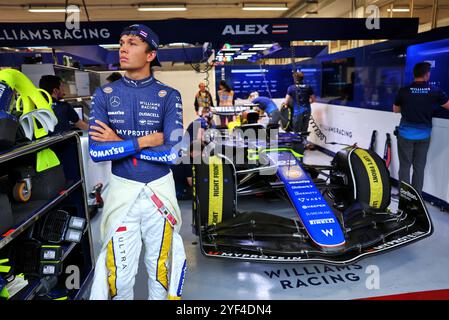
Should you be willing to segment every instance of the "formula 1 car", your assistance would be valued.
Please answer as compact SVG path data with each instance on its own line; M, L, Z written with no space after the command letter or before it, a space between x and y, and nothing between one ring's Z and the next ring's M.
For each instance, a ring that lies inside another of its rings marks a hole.
M352 263L362 258L395 249L430 236L433 231L432 223L422 198L413 187L401 182L399 204L396 213L389 209L391 197L390 175L383 159L374 152L353 146L346 147L337 153L329 165L314 165L302 163L302 155L295 151L295 145L302 140L301 134L281 133L275 128L265 128L259 124L250 124L239 127L240 134L233 134L221 140L217 137L207 145L209 149L202 162L193 166L193 232L198 235L202 253L209 257L254 261L289 262L310 262L342 265ZM294 219L271 213L238 211L238 198L262 192L276 193L290 203L296 214ZM244 134L255 129L258 133L249 137Z

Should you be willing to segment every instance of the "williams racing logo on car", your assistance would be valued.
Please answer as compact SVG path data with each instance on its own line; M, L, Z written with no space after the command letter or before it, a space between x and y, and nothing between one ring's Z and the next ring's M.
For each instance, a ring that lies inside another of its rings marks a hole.
M239 24L235 25L226 25L223 30L221 35L253 35L266 34L264 35L273 34L288 34L288 24L272 24L274 25L266 24L247 24L245 25Z

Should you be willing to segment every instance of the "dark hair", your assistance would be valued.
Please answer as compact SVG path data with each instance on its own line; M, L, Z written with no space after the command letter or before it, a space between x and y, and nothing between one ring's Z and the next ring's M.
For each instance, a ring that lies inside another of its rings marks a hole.
M126 35L131 36L135 36L137 37L143 42L147 45L146 51L144 52L148 53L152 51L157 50L157 48L155 48L142 37L142 36L131 33L131 31L135 31L137 29L130 27L126 28L125 29L121 36ZM129 31L129 33L125 32L128 31Z
M225 88L225 90L229 92L230 91L232 91L231 87L227 84L225 80L221 80L219 83L219 85L220 85Z
M415 65L413 69L413 73L415 78L424 77L430 70L431 64L427 62L420 62Z
M295 83L302 83L304 79L304 74L301 72L294 72L293 75Z
M122 77L121 73L117 72L114 72L110 74L106 79L107 81L112 82L116 81L121 79Z
M43 76L42 76L39 82L39 87L44 90L48 92L51 96L52 94L54 89L59 89L63 80L60 77L52 75L45 75Z

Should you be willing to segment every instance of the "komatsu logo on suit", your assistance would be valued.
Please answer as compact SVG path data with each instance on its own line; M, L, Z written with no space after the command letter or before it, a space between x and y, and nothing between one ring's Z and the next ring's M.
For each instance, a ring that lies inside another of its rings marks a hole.
M162 162L172 161L176 159L176 155L175 154L171 154L162 156L149 156L142 154L140 156L141 159L151 161L164 161Z
M268 34L268 33L267 29L269 25L243 25L245 26L238 25L232 26L234 25L226 25L222 33L222 35L232 34L233 35L245 35L264 34Z
M124 147L114 148L116 147L114 147L109 149L96 151L92 150L90 151L90 155L94 157L102 157L115 155L120 154L125 152Z

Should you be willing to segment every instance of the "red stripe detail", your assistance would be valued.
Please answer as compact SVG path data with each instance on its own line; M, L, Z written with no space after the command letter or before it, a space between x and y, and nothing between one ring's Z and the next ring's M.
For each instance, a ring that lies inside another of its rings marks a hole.
M127 227L125 226L121 226L123 227L119 227L116 232L123 232L127 231Z
M289 32L287 31L279 31L273 30L273 32L271 33L276 34L285 34Z
M176 219L174 218L172 214L168 214L167 217L167 218L170 222L172 225L173 226L175 226L177 223Z
M1 236L3 237L6 237L13 233L15 230L16 229L11 229L9 230L5 233Z
M394 295L390 295L375 297L365 298L360 300L449 300L449 289L443 289L441 290L436 290L417 292L401 294Z
M133 160L133 164L136 168L137 164L137 160L134 156L132 159Z
M163 205L162 201L161 201L154 193L151 197L152 200L157 207L157 208L161 208Z
M389 168L391 161L391 150L389 147L387 154L389 155L387 155L387 159L386 163L388 169Z

